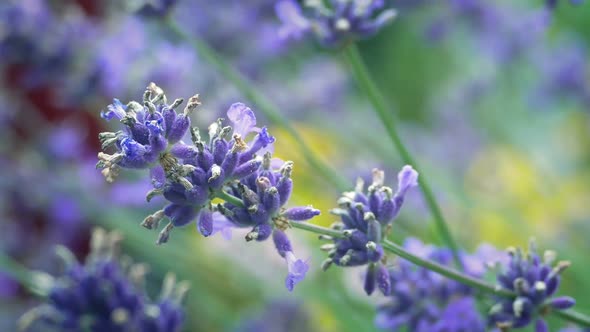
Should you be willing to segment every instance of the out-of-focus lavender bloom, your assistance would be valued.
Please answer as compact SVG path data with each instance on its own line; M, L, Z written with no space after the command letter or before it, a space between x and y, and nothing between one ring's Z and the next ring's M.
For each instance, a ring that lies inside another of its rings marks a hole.
M185 283L176 283L173 276L168 276L163 288L161 298L157 301L150 300L143 289L146 267L142 264L123 265L118 260L120 235L98 229L94 231L91 243L92 250L84 264L78 263L67 249L61 248L61 257L66 265L65 273L60 277L49 281L47 303L33 309L25 314L21 319L21 326L26 330L32 331L36 328L52 329L62 331L136 331L173 332L180 330L184 314L180 304L188 288Z
M501 328L519 328L527 326L535 321L536 331L542 332L548 330L542 316L547 308L554 310L562 310L570 308L576 303L572 297L553 297L560 283L560 275L571 263L562 260L553 266L557 254L552 251L546 251L542 258L538 255L535 243L531 241L528 253L524 253L520 248L507 250L510 256L510 263L496 276L500 287L515 292L516 296L512 298L498 298L496 303L489 311L489 324Z
M218 0L213 3L207 0L179 2L173 18L188 31L206 40L210 45L230 59L244 72L252 78L257 78L264 72L266 64L275 57L281 54L288 48L289 44L278 36L276 32L276 20L273 7L274 1L262 0L250 0L245 7L242 1L228 0ZM200 13L200 20L195 20L193 16L196 12Z
M456 332L485 332L485 321L478 311L472 289L458 282L446 278L436 273L416 265L401 258L395 266L389 269L390 282L392 286L389 295L390 300L378 308L375 323L377 327L392 331L397 331L405 327L410 331L421 332L435 331ZM471 255L460 253L460 257L466 273L474 277L481 278L484 274L486 266L502 263L504 254L489 245L482 245L475 254ZM452 252L446 248L438 248L432 245L426 245L414 238L408 238L403 245L406 250L422 258L431 260L446 266L452 266L453 260Z
M333 209L331 213L341 218L341 223L336 223L331 227L344 232L346 238L338 239L333 239L334 243L322 246L323 250L329 251L329 257L323 264L324 270L332 264L343 266L357 266L368 265L364 287L367 294L372 294L376 286L385 294L389 294L392 286L390 282L389 274L382 262L383 254L383 249L380 243L391 228L391 224L398 214L403 203L406 192L411 188L417 186L418 173L410 166L406 164L398 174L398 189L395 195L391 188L384 185L384 172L377 169L373 170L373 181L365 194L364 182L359 178L355 192L346 192L338 201L339 208Z
M552 101L561 101L565 99L576 101L584 105L590 105L590 88L588 71L588 67L586 62L587 52L579 43L561 43L553 49L539 54L535 57L535 64L540 72L540 77L537 91L533 91L535 100L542 100L546 105Z
M262 312L253 315L253 317L241 323L234 331L237 332L306 332L312 330L308 313L304 309L302 305L298 303L277 300L272 302L266 306Z
M326 6L322 1L310 1L303 5L294 0L280 0L276 5L276 14L283 24L278 33L284 38L300 39L309 33L313 33L321 43L327 46L341 45L347 41L367 38L375 34L382 28L394 19L397 11L385 7L385 0L354 0L350 1L330 0Z

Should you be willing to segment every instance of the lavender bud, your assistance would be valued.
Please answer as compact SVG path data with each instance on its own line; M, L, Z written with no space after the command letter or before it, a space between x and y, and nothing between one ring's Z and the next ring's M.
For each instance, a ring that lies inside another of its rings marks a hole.
M261 160L259 160L254 159L244 163L236 168L233 173L232 176L233 178L240 179L252 174L258 170L261 164Z
M283 214L287 219L295 221L305 221L311 219L316 216L320 214L320 211L310 206L306 207L297 207L291 208L285 211Z
M213 222L212 213L208 211L204 210L199 214L197 226L199 233L206 237L210 236L213 232Z
M367 295L370 295L374 292L375 288L376 274L375 268L375 264L369 264L365 277L364 282L364 289Z
M567 296L562 296L564 297L559 297L555 298L550 301L550 305L554 308L560 310L568 309L575 305L576 301L572 298Z

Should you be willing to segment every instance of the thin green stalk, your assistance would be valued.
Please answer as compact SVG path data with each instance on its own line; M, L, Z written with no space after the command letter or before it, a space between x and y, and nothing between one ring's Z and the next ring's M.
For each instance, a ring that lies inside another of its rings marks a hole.
M303 230L319 234L327 235L336 238L342 238L345 236L339 231L335 230L315 225L310 223L300 222L290 222L291 227L294 228Z
M382 242L383 249L409 261L417 265L440 274L450 279L457 281L480 291L504 297L513 297L517 295L514 292L497 287L484 281L470 276L463 273L415 255L407 251L402 247L388 240ZM291 223L291 227L319 234L340 238L344 237L342 232L327 228L303 222L299 223ZM565 311L552 311L559 317L565 320L573 322L581 325L590 327L590 317L578 312L571 310Z
M384 100L377 87L373 81L365 65L355 44L351 44L345 48L344 53L351 67L353 75L362 91L366 94L376 113L383 124L392 142L399 153L403 162L412 165L420 174L418 181L426 202L434 218L435 223L442 238L452 251L455 263L458 267L463 268L458 254L459 248L452 236L441 210L427 181L424 173L420 172L420 168L402 141L395 126L395 122L388 110L385 104Z
M4 253L0 251L0 270L7 274L38 296L42 297L47 296L54 278L48 274L43 272L30 270L20 264Z
M282 128L289 134L298 146L310 166L317 171L324 178L340 191L345 191L350 189L349 181L340 175L332 169L314 154L312 150L306 145L302 137L294 128L287 119L283 117L279 109L274 103L258 92L255 83L251 82L223 59L223 57L207 44L196 36L190 36L175 22L171 19L165 19L165 25L179 37L191 45L197 51L199 55L216 69L227 79L232 82L237 89L248 99L259 107L258 108L268 119L272 125Z

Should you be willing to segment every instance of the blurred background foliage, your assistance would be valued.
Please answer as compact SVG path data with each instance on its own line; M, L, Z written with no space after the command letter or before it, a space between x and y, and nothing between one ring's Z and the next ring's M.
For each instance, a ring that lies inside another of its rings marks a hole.
M7 0L0 4L0 66L2 77L0 96L0 164L4 172L0 180L0 244L3 251L29 268L59 271L50 248L57 243L70 247L81 260L88 251L88 231L96 225L122 231L126 254L151 266L150 284L156 289L167 270L192 283L187 300L187 331L262 331L256 324L261 320L277 322L269 331L373 331L374 305L383 299L364 296L361 290L361 272L354 269L319 270L323 257L315 237L301 232L294 236L301 255L311 258L312 274L291 295L284 289L282 263L269 243L249 244L239 240L245 235L235 231L233 242L216 237L205 241L193 227L174 233L169 245L155 247L156 234L140 227L139 222L160 205L144 201L148 177L124 172L121 180L109 186L94 168L98 147L97 132L110 128L98 116L113 97L126 101L139 98L150 80L163 87L170 99L200 93L204 104L192 120L202 128L225 112L230 103L244 100L234 87L216 72L185 42L174 37L157 19L132 13L133 2L72 0ZM391 2L400 11L397 20L372 39L360 43L361 54L394 112L403 136L430 179L451 228L465 250L472 250L483 241L497 246L524 245L532 235L543 249L557 249L561 258L571 260L574 266L564 276L562 293L576 295L578 310L590 315L588 266L590 199L590 73L588 51L590 40L590 4L573 7L564 1L551 13L544 12L544 1L470 1L499 14L492 29L480 26L477 13L459 10L456 1L401 0ZM403 165L365 99L358 92L337 49L326 51L311 43L287 42L278 38L272 0L179 0L171 15L191 35L205 40L252 80L259 90L278 104L314 152L353 183L357 176L368 178L373 167L383 168L388 176L386 183L395 184L394 172ZM277 138L276 156L295 162L293 205L312 204L324 213L313 221L328 226L334 219L328 212L340 194L305 161L291 138L281 128L269 128ZM410 235L441 245L418 191L408 197L392 237L399 241ZM17 317L37 302L29 293L4 274L0 274L0 330L12 331ZM525 22L541 12L552 20L544 28Z

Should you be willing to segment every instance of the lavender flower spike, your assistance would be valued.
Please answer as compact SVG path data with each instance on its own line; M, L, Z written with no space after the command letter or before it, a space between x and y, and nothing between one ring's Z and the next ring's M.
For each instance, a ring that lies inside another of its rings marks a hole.
M256 177L263 161L259 156L270 148L276 139L264 128L256 128L256 118L252 110L240 102L233 104L226 114L234 126L224 126L221 119L208 126L208 139L202 139L198 127L190 128L190 114L200 103L197 95L191 98L181 114L174 111L182 102L181 98L168 105L164 92L152 82L144 93L143 104L133 101L125 105L116 100L102 116L107 119L118 119L126 128L116 132L106 132L99 135L103 148L116 150L114 154L100 153L98 165L109 182L113 180L122 168L139 169L149 169L154 187L146 196L147 201L158 195L163 195L169 204L145 218L141 225L149 229L158 229L162 220L167 217L170 221L160 232L157 244L167 243L172 229L185 226L196 220L199 232L204 236L210 236L219 231L226 237L231 237L230 227L236 225L225 220L219 221L220 215L210 201L232 186L237 191L236 183L243 179ZM272 213L267 217L275 217L281 207L288 199L292 184L290 178L284 178L277 184L276 193L264 199L278 200L272 212L269 208L259 210L258 215L264 219L263 211ZM270 236L272 229L269 222L267 225L256 225L260 235ZM189 131L192 145L183 140Z
M488 318L489 325L504 328L521 328L529 325L536 319L537 332L546 330L546 325L542 317L549 307L553 310L563 310L572 307L575 303L574 299L567 297L552 298L557 290L560 282L560 274L571 264L566 261L560 261L554 267L555 251L546 251L542 258L538 255L535 242L531 241L527 255L520 249L511 248L507 250L511 260L498 275L497 279L500 287L517 293L513 298L498 298L496 304L490 309Z
M383 27L393 20L396 15L396 11L392 9L384 9L384 0L351 0L347 1L337 0L328 0L326 5L321 1L309 1L302 5L293 0L280 0L275 7L276 14L283 24L279 31L280 36L298 39L309 33L313 33L324 46L338 46L348 41L367 38L375 34Z
M332 264L343 266L353 266L368 265L367 272L365 278L365 290L368 295L372 294L376 286L385 294L389 293L391 286L389 282L389 272L383 267L383 249L381 242L391 227L391 224L399 212L403 203L404 196L409 189L417 185L418 173L409 166L405 166L398 175L399 187L395 195L390 187L384 186L384 172L377 169L373 170L373 181L365 193L363 181L359 179L355 192L345 192L338 202L339 208L333 209L331 213L340 217L341 222L333 224L333 228L343 231L346 237L342 239L333 239L333 244L323 245L322 249L329 252L329 258L323 263L323 268L327 268Z

